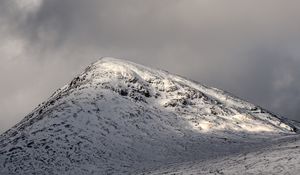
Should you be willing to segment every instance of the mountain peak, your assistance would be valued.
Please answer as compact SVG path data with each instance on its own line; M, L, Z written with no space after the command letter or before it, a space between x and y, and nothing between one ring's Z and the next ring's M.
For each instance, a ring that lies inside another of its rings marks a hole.
M92 73L92 74L106 73L112 73L126 76L126 74L133 74L137 75L137 73L142 73L140 74L146 73L147 69L148 70L148 74L150 69L146 67L123 59L119 59L111 57L102 57L97 61L93 63L89 66L86 69L82 74ZM94 76L93 78L98 78Z
M101 68L103 68L102 70L107 70L119 72L133 71L141 73L152 73L156 72L157 74L157 70L132 62L124 59L115 58L111 57L102 57L97 61L92 64L91 65L91 66L95 66L95 68L100 68L99 72L100 71L101 71Z

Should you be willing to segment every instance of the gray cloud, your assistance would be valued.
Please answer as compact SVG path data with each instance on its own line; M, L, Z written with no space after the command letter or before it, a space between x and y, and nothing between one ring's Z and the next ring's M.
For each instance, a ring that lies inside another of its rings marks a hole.
M8 128L18 121L40 102L48 97L53 91L69 81L74 75L91 62L102 56L111 56L128 59L142 64L167 70L231 92L243 98L260 105L274 112L287 117L300 120L299 112L300 96L299 72L300 61L299 54L300 34L300 23L295 20L300 17L300 13L298 9L300 2L272 0L262 1L243 1L233 0L224 2L207 0L200 1L196 0L185 1L177 0L126 0L122 1L112 0L43 0L2 0L0 4L0 34L1 38L0 47L1 58L0 71L1 88L0 97L0 131Z

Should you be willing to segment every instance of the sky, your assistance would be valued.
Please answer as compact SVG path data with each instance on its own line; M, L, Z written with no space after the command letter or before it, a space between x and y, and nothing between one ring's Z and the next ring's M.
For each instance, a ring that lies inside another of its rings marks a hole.
M41 102L45 100L57 89L68 83L88 65L101 57L107 56L125 59L151 67L163 69L186 77L207 85L228 91L246 100L263 107L281 116L300 121L300 55L300 1L268 0L230 0L226 1L210 0L75 0L0 0L0 132L3 132L18 122Z

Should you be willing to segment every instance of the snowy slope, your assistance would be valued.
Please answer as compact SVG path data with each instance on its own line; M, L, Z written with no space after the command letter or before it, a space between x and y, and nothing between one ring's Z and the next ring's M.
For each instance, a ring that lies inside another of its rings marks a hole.
M142 174L157 175L163 174L168 175L177 175L181 174L188 175L218 175L216 174L223 175L227 174L230 175L238 175L242 174L253 175L259 174L266 175L272 174L285 175L298 175L300 171L300 140L299 136L295 137L291 137L280 140L280 142L272 146L254 151L246 151L241 154L235 155L231 155L216 159L205 161L183 162L166 166L152 171L142 173Z
M0 136L0 174L127 174L145 172L149 169L178 162L201 161L259 148L272 144L271 138L279 138L283 136L296 134L297 127L292 122L278 117L259 107L237 98L223 91L205 86L170 73L145 67L131 62L112 58L103 58L88 67L67 85L58 90L45 102L41 104L18 124Z

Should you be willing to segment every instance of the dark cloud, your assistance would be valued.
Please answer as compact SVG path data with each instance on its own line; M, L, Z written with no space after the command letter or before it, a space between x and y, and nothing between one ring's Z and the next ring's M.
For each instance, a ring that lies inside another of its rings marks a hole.
M281 50L281 48L264 48L260 47L251 51L244 57L246 61L240 65L244 70L233 74L231 80L225 81L222 83L226 85L229 81L234 86L228 87L230 90L252 102L259 104L278 114L295 119L300 119L298 113L298 106L300 103L300 72L298 68L300 64L300 60L285 50Z
M1 58L0 71L1 86L0 99L0 128L6 129L19 120L35 106L50 95L54 90L70 80L74 75L91 62L102 56L110 56L129 59L139 63L168 70L219 88L224 89L277 113L293 119L300 119L298 115L300 100L299 67L300 23L296 21L300 16L299 8L300 2L272 0L262 1L242 1L235 0L220 2L208 0L199 1L195 0L186 1L174 0L123 0L84 0L2 0L0 4L0 34L1 38L0 47Z

